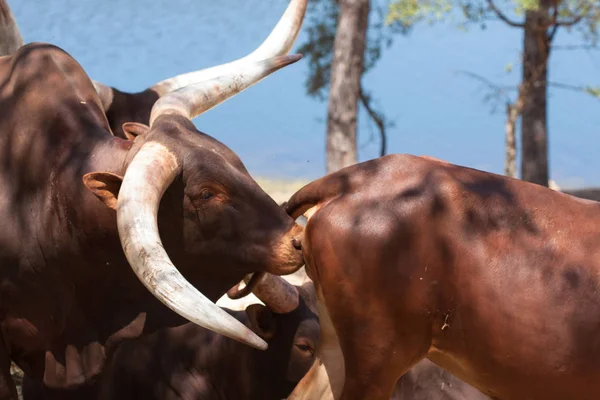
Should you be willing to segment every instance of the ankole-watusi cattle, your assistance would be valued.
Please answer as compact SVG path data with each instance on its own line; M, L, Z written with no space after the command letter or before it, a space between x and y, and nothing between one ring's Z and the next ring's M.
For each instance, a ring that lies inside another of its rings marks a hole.
M389 399L398 378L425 357L494 399L600 399L600 203L563 194L537 185L443 162L427 157L391 155L346 168L310 183L293 195L285 207L293 218L313 208L301 242L309 275L316 284L321 332L316 362L289 399Z
M267 352L258 351L190 323L172 328L165 328L151 334L121 341L107 356L106 367L98 387L85 393L87 399L129 399L133 398L156 399L237 399L278 400L287 397L312 364L319 337L319 325L316 313L316 297L313 284L300 271L284 279L295 283L296 288L282 280L274 281L271 274L253 288L256 297L224 302L237 311L228 311L266 340L269 345ZM426 359L418 363L399 379L390 400L490 400L487 396ZM25 377L23 385L23 400L46 400L51 396L40 390L40 383ZM300 292L298 307L291 311L281 309L278 294ZM258 304L261 300L268 308Z
M279 274L292 272L304 263L294 236L302 229L254 182L237 156L222 143L196 130L191 119L285 66L298 60L299 56L266 56L266 60L243 60L223 68L223 75L164 92L151 109L148 129L131 141L113 136L95 86L76 61L65 52L51 44L28 44L10 56L0 57L0 200L3 229L0 239L0 338L0 398L17 398L9 373L9 359L13 359L30 377L54 389L79 387L93 382L102 369L106 352L120 340L190 321L263 350L265 342L237 320L212 303L249 272L267 271ZM277 30L289 36L270 36L266 42L272 55L287 53L299 29L304 9L295 2L296 17L286 17Z
M296 287L268 275L253 291L267 305L249 304L244 311L227 311L254 331L270 345L266 351L260 351L190 323L175 327L164 328L150 334L121 341L107 357L106 366L96 392L88 392L88 398L102 400L138 399L159 400L174 399L235 400L279 400L288 396L297 383L311 367L318 341L319 329L314 288L310 281ZM39 385L26 378L23 390L24 400L44 400L48 397L39 392ZM293 291L299 298L298 306L293 310L282 311L279 296L273 294ZM275 293L272 286L279 286Z
M150 111L156 100L165 94L189 85L196 82L209 80L230 72L239 71L241 66L251 61L260 61L271 57L288 54L298 34L307 6L308 0L292 0L280 20L266 40L256 49L244 57L228 63L172 77L157 83L139 93L127 93L95 81L94 84L98 92L112 131L115 136L126 138L132 138L145 128L135 123L147 124L150 117Z

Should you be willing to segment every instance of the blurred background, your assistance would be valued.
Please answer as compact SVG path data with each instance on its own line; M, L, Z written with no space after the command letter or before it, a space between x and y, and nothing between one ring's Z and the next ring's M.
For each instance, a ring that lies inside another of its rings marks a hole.
M505 174L506 134L509 106L524 104L525 138L530 145L524 157L531 160L526 179L544 184L544 150L539 135L548 134L548 176L562 188L600 185L599 129L600 52L595 46L595 30L600 7L597 1L545 0L423 0L312 0L294 51L303 50L305 59L274 74L247 91L194 120L198 128L224 142L240 155L252 174L273 193L290 189L349 163L377 157L381 151L381 126L387 138L385 152L429 155L462 165ZM24 1L8 0L25 42L42 41L59 45L81 63L91 78L125 91L141 91L157 81L184 72L229 61L252 51L268 34L289 2L285 0L155 0L151 1L83 0ZM330 98L330 67L336 32L337 24L343 13L353 28L345 40L336 43L343 55L334 61L343 86ZM528 47L533 53L530 82L523 85L524 40L540 31L552 51ZM508 173L521 177L522 136L520 115L524 110L516 110L516 162ZM365 71L356 77L343 63L356 62L358 53L364 55ZM331 124L336 115L328 114L328 100L339 102L331 108L347 116L345 120ZM547 105L540 105L540 85L547 89ZM356 141L353 136L353 123L347 112L357 117ZM329 155L325 155L328 129L330 138ZM546 118L540 118L540 107L546 110ZM361 52L360 39L367 42Z

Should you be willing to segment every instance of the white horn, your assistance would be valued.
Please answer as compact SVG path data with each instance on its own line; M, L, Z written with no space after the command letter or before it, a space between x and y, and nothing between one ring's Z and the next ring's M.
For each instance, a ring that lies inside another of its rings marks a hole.
M184 116L190 120L214 107L256 83L277 70L301 59L303 55L297 54L296 55L280 56L247 64L242 70L184 87L169 93L157 100L152 109L150 119L150 127L161 114L176 114Z
M265 41L255 50L246 56L231 62L208 68L180 75L167 79L156 84L151 88L160 96L191 84L215 78L219 76L230 74L243 69L243 65L249 62L254 62L273 57L287 54L291 49L295 41L301 27L307 6L308 0L292 0L277 24Z
M161 198L165 191L180 171L180 167L176 157L164 146L156 142L147 142L141 148L134 158L126 171L118 197L117 212L117 220L120 240L128 261L136 275L149 291L170 309L190 321L205 328L262 350L267 349L267 344L249 329L213 303L186 280L172 263L163 247L158 230L157 215Z
M101 100L104 111L107 111L112 103L114 95L113 88L105 85L99 82L92 80L95 89Z
M11 10L6 0L0 0L0 56L10 55L17 51L19 48L23 46L23 40L18 25L15 20Z

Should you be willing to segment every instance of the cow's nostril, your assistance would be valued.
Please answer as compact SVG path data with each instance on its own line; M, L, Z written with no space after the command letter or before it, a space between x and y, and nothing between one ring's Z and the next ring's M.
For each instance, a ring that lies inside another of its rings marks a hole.
M295 249L300 250L302 249L302 245L300 240L298 238L294 237L293 239L292 237L292 245L293 245Z

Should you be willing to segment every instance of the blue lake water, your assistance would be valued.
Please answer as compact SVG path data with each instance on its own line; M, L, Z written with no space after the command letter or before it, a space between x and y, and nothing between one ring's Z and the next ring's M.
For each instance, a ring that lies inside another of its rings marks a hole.
M151 1L113 0L9 0L26 42L43 41L61 46L80 62L92 78L123 90L138 91L168 76L228 61L244 55L261 43L286 7L287 0L235 0L217 1L195 0L155 0ZM473 71L504 84L517 83L519 70L507 75L503 70L507 63L518 63L521 44L520 31L492 23L483 31L475 27L466 33L446 24L434 27L421 26L410 36L398 38L375 69L365 77L365 82L389 117L395 120L395 127L390 130L390 152L428 154L460 164L496 172L502 172L504 144L503 105L494 115L482 100L486 92L482 85L456 73L460 69ZM239 154L253 174L276 178L315 178L324 174L324 142L326 104L306 97L304 89L307 61L303 60L280 71L254 87L194 120L199 129L218 138ZM600 102L577 93L552 89L550 99L551 174L560 184L567 186L600 184L600 145ZM563 52L552 55L551 80L575 84L600 84L600 52ZM376 157L378 143L368 143L373 129L360 114L360 160ZM576 42L577 36L560 33L558 43ZM303 31L297 43L306 39Z

